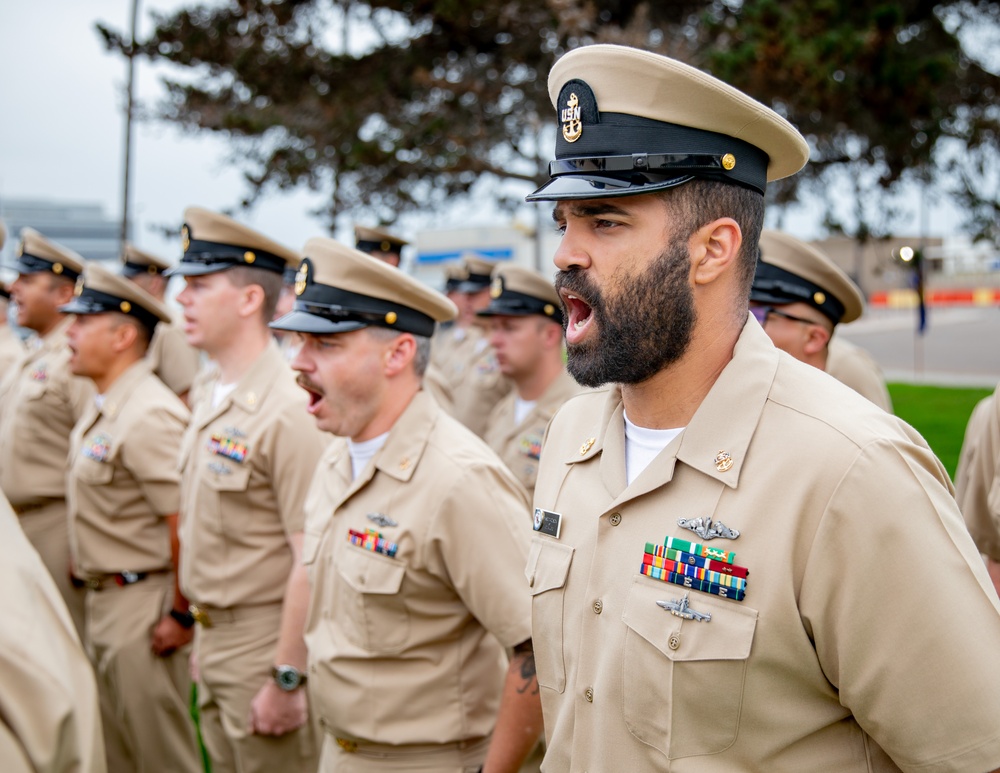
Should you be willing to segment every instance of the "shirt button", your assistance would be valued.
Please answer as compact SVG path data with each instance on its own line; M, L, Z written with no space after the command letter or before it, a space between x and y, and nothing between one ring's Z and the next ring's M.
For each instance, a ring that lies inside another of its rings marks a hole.
M594 613L599 615L603 610L603 604L602 600L598 599L593 604L593 609Z
M594 693L592 688L588 687L585 691L585 697L588 702L593 702Z
M680 633L674 633L669 636L668 642L668 647L672 650L677 650L680 645Z
M620 513L616 512L612 513L609 519L611 526L615 526L619 525L621 521L621 517Z

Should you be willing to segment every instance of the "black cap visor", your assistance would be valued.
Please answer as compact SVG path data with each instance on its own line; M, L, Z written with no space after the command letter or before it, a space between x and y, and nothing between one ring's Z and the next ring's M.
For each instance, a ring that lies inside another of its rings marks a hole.
M46 272L65 277L76 282L80 273L60 262L50 260L26 253L22 253L16 260L12 266L17 273L24 275ZM56 265L60 267L57 271Z
M316 335L324 335L348 332L368 327L370 322L353 319L336 320L330 317L317 314L298 308L299 304L296 304L296 308L269 324L270 329Z
M247 265L230 261L208 262L198 262L185 260L162 272L165 277L182 276L200 276L224 271L235 267L238 265Z

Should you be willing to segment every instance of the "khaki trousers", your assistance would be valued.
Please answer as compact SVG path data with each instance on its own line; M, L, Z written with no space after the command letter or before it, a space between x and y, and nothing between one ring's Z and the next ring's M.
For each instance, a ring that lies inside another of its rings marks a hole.
M400 746L396 747L364 743L356 744L346 743L327 732L324 737L319 773L384 773L388 771L405 771L409 773L478 773L487 753L490 739L486 738L468 742L442 745Z
M310 722L300 729L279 737L251 734L248 729L251 700L270 678L280 625L282 607L279 603L226 611L225 615L214 615L211 626L198 625L195 647L199 670L199 698L202 737L212 764L212 773L315 773L318 765L318 737L310 709Z
M166 657L157 657L150 648L150 632L173 602L173 575L164 572L123 588L110 582L100 591L86 591L86 645L96 669L109 773L201 773L202 768L193 721L189 715L190 681L188 673L189 646Z
M39 508L31 510L18 518L25 534L38 553L53 579L68 608L81 641L84 637L84 589L73 585L70 579L70 557L67 508L64 500L56 500Z

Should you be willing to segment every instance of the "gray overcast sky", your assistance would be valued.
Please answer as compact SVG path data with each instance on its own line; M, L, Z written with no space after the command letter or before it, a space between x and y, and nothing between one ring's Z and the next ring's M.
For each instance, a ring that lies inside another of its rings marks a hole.
M4 0L0 5L0 208L4 198L36 197L101 203L112 219L120 217L123 137L123 110L126 75L124 60L105 52L93 25L97 19L126 30L131 0ZM183 208L192 204L218 209L234 206L245 190L239 172L225 164L226 144L206 134L188 135L162 124L137 123L133 141L133 197L134 239L139 245L174 260L180 247L149 229L152 224L179 224ZM320 194L304 191L288 194L272 194L238 218L296 249L310 237L324 234L323 223L307 214L320 205ZM489 205L480 203L426 221L428 227L439 228L508 223L509 215L491 212ZM137 98L151 105L160 93L159 74L148 63L138 61ZM815 219L807 209L786 217L780 225L804 239L818 236ZM149 14L151 10L167 11L185 4L176 0L141 0L139 36L150 29ZM952 235L956 216L938 206L931 213L929 235ZM419 223L404 220L400 232L412 236ZM908 227L914 235L919 227L915 218Z

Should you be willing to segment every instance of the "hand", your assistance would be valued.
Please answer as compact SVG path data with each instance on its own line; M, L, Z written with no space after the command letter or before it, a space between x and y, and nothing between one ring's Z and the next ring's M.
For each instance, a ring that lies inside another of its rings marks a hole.
M185 628L168 614L161 618L154 628L151 637L151 649L157 656L164 657L168 656L176 650L190 642L193 636L193 630Z
M249 726L250 732L262 735L281 736L307 724L308 712L305 689L301 687L289 692L281 690L270 678L258 692L251 702L250 709Z

